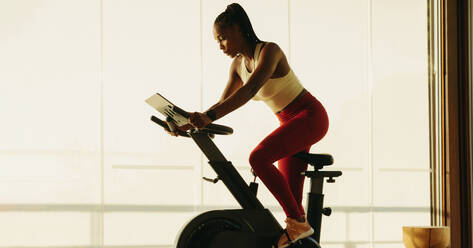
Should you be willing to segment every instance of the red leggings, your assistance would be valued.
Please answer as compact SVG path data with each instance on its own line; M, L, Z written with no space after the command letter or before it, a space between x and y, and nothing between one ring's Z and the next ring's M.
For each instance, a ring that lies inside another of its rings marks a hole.
M291 156L302 151L308 152L311 146L323 138L327 132L329 123L327 114L324 108L320 102L307 91L305 95L290 104L282 111L276 114L280 122L280 126L262 141L252 152L249 159L251 165L256 174L275 197L283 208L286 216L293 218L298 218L305 214L302 202L303 187L305 177L300 173L307 169L307 164L299 159ZM272 164L278 160L278 169Z

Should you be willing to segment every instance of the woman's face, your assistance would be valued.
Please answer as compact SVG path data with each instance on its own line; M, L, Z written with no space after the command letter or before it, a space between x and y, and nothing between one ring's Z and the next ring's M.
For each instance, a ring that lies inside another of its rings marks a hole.
M230 27L222 28L218 25L214 25L213 34L215 39L218 43L220 48L224 53L232 58L236 56L239 52L242 44L242 38L241 34L237 25L234 25Z

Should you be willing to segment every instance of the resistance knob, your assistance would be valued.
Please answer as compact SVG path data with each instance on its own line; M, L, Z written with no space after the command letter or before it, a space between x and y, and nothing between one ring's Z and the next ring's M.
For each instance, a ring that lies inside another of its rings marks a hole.
M323 208L321 212L322 212L322 214L326 216L330 216L332 212L332 209L329 207L325 208Z

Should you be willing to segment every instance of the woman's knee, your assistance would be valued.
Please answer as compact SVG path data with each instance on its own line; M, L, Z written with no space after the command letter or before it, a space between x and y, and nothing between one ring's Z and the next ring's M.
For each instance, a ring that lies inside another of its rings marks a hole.
M256 147L251 153L249 158L249 162L251 166L255 171L262 166L269 163L270 165L272 162L268 160L270 160L268 155L267 152L259 147Z

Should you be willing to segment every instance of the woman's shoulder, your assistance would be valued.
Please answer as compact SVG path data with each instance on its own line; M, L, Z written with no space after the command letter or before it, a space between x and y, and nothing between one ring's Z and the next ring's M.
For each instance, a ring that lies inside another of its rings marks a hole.
M262 48L260 49L265 49L273 51L282 51L278 44L275 42L268 41L264 41L263 43L262 41Z
M270 57L277 55L284 55L284 53L277 43L273 42L263 42L262 47L260 51L260 54L264 53L267 56L272 56ZM280 56L275 56L278 57Z
M230 69L235 72L239 74L240 74L240 69L242 62L242 58L243 56L239 54L237 54L233 59Z

